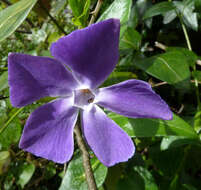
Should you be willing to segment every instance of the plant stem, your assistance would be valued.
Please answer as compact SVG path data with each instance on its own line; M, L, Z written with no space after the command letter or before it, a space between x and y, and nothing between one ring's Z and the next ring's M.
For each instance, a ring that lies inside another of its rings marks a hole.
M57 21L49 12L43 4L42 2L39 2L41 7L44 11L50 18L61 32L65 35L67 35L67 34Z
M187 44L189 50L192 51L192 49L189 37L185 26L182 20L181 23L181 24L184 34ZM181 19L180 18L180 20L181 20Z
M181 17L179 15L180 22L183 30L187 45L189 50L192 51L192 47L190 41L186 28L183 22ZM198 81L196 77L194 77L195 83L195 88L197 100L198 106L198 110L199 110L201 109L201 105L200 101L199 92ZM193 69L195 72L196 70L196 64L194 64Z
M89 190L97 190L97 188L95 180L92 169L90 162L90 156L88 152L84 141L82 137L80 126L77 124L75 127L74 131L78 146L82 153L83 161L83 165L85 172L86 179L88 186Z
M24 108L21 108L17 110L10 118L5 124L4 126L0 128L0 135L11 122L23 109Z
M87 183L88 187L89 190L96 190L98 189L96 184L93 172L90 161L90 156L87 150L87 149L86 145L82 136L81 127L80 129L80 124L78 121L77 123L74 130L75 135L78 146L82 153L83 163L83 165L85 173ZM98 0L97 4L96 5L95 9L92 13L92 16L89 22L89 25L93 24L97 16L103 2L103 0Z
M97 4L96 5L95 9L92 13L91 19L90 20L89 25L93 24L97 16L103 2L103 0L98 0Z

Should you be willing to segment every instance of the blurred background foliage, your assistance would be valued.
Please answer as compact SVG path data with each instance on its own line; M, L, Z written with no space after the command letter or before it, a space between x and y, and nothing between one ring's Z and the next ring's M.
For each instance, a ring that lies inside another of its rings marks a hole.
M119 48L120 58L116 68L102 86L114 84L129 79L139 79L149 82L153 87L169 105L174 114L173 120L165 121L154 119L131 119L106 111L109 117L119 124L132 138L136 146L136 155L127 162L116 165L110 168L103 166L91 152L91 163L99 190L201 190L201 107L200 100L201 68L201 0L103 0L101 8L97 16L96 22L109 18L119 18L121 22L121 31ZM76 29L86 27L98 0L0 0L0 190L32 189L43 190L55 189L64 190L87 190L80 154L75 143L75 152L72 160L64 165L60 165L41 158L36 157L18 148L18 144L26 119L34 109L50 100L50 98L45 98L21 109L13 108L10 103L7 70L7 58L9 52L20 52L33 55L50 56L49 49L52 42Z

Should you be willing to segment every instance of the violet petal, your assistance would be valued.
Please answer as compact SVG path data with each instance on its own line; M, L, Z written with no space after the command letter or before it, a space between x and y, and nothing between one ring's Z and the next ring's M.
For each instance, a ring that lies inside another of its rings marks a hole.
M59 99L53 102L51 102L40 107L33 112L28 119L24 128L22 136L20 142L19 147L37 156L42 157L55 162L60 163L64 163L68 161L72 156L74 148L73 133L74 126L77 119L78 111L79 110L72 106L72 100L65 98L67 99Z
M74 73L76 77L82 84L87 86L92 89L96 87L102 83L113 70L118 60L118 48L119 36L120 24L119 20L115 19L109 19L80 30L77 30L53 43L50 50L52 55L57 59L66 64L71 68Z
M126 161L131 157L133 156L135 149L134 145L131 139L115 122L108 118L105 114L99 107L95 105L92 109L88 110L84 110L82 113L82 125L83 133L88 144L91 148L92 150L101 162L106 166L111 166L117 163Z
M127 117L138 118L158 118L166 120L171 120L172 118L172 113L169 108L167 104L154 92L149 84L143 81L137 80L128 80L108 87L99 89L99 91L96 97L96 101L99 105L104 107L111 111L115 112L121 115L123 115Z
M13 106L17 107L21 107L31 103L43 97L48 96L54 96L52 97L60 96L64 96L71 93L72 89L76 87L77 83L70 72L59 62L56 60L51 58L45 57L34 56L16 53L11 53L8 57L8 79L10 87L10 99Z

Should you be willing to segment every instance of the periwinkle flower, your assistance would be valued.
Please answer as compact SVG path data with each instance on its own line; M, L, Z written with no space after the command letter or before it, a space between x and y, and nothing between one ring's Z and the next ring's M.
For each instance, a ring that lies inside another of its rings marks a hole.
M57 97L57 99L42 106L35 110L30 116L27 121L23 131L19 146L23 149L36 155L53 161L59 163L66 163L72 156L74 147L73 130L78 116L78 112L80 112L82 131L87 143L101 162L108 167L120 162L126 161L133 155L135 150L134 145L131 139L115 122L108 118L99 106L104 107L109 110L128 117L135 118L159 118L167 120L172 119L172 114L166 103L153 91L148 83L138 80L129 80L104 88L96 89L104 81L113 70L118 60L118 50L120 23L118 19L109 19L80 30L77 30L53 43L50 49L53 58L34 56L17 53L10 53L8 59L8 65L10 92L10 99L13 106L18 107L25 106L41 98L48 96L53 97Z

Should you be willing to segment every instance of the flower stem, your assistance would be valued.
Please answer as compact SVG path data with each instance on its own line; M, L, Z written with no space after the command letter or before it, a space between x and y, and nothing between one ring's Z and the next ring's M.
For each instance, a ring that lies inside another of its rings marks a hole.
M83 165L85 172L86 179L88 186L89 190L97 190L97 187L93 173L93 172L90 162L90 156L88 152L84 141L82 137L80 126L77 124L75 127L74 131L78 146L82 153L83 161Z
M180 22L183 30L187 45L189 50L192 51L192 49L189 37L185 26L183 22L181 17L179 15ZM195 83L195 88L197 100L198 106L198 110L199 110L201 109L201 105L200 101L199 92L198 81L196 77L194 77ZM196 62L193 67L193 71L196 71Z
M96 5L95 9L92 13L91 19L90 20L89 25L93 24L97 16L103 2L103 0L98 0L97 4Z

